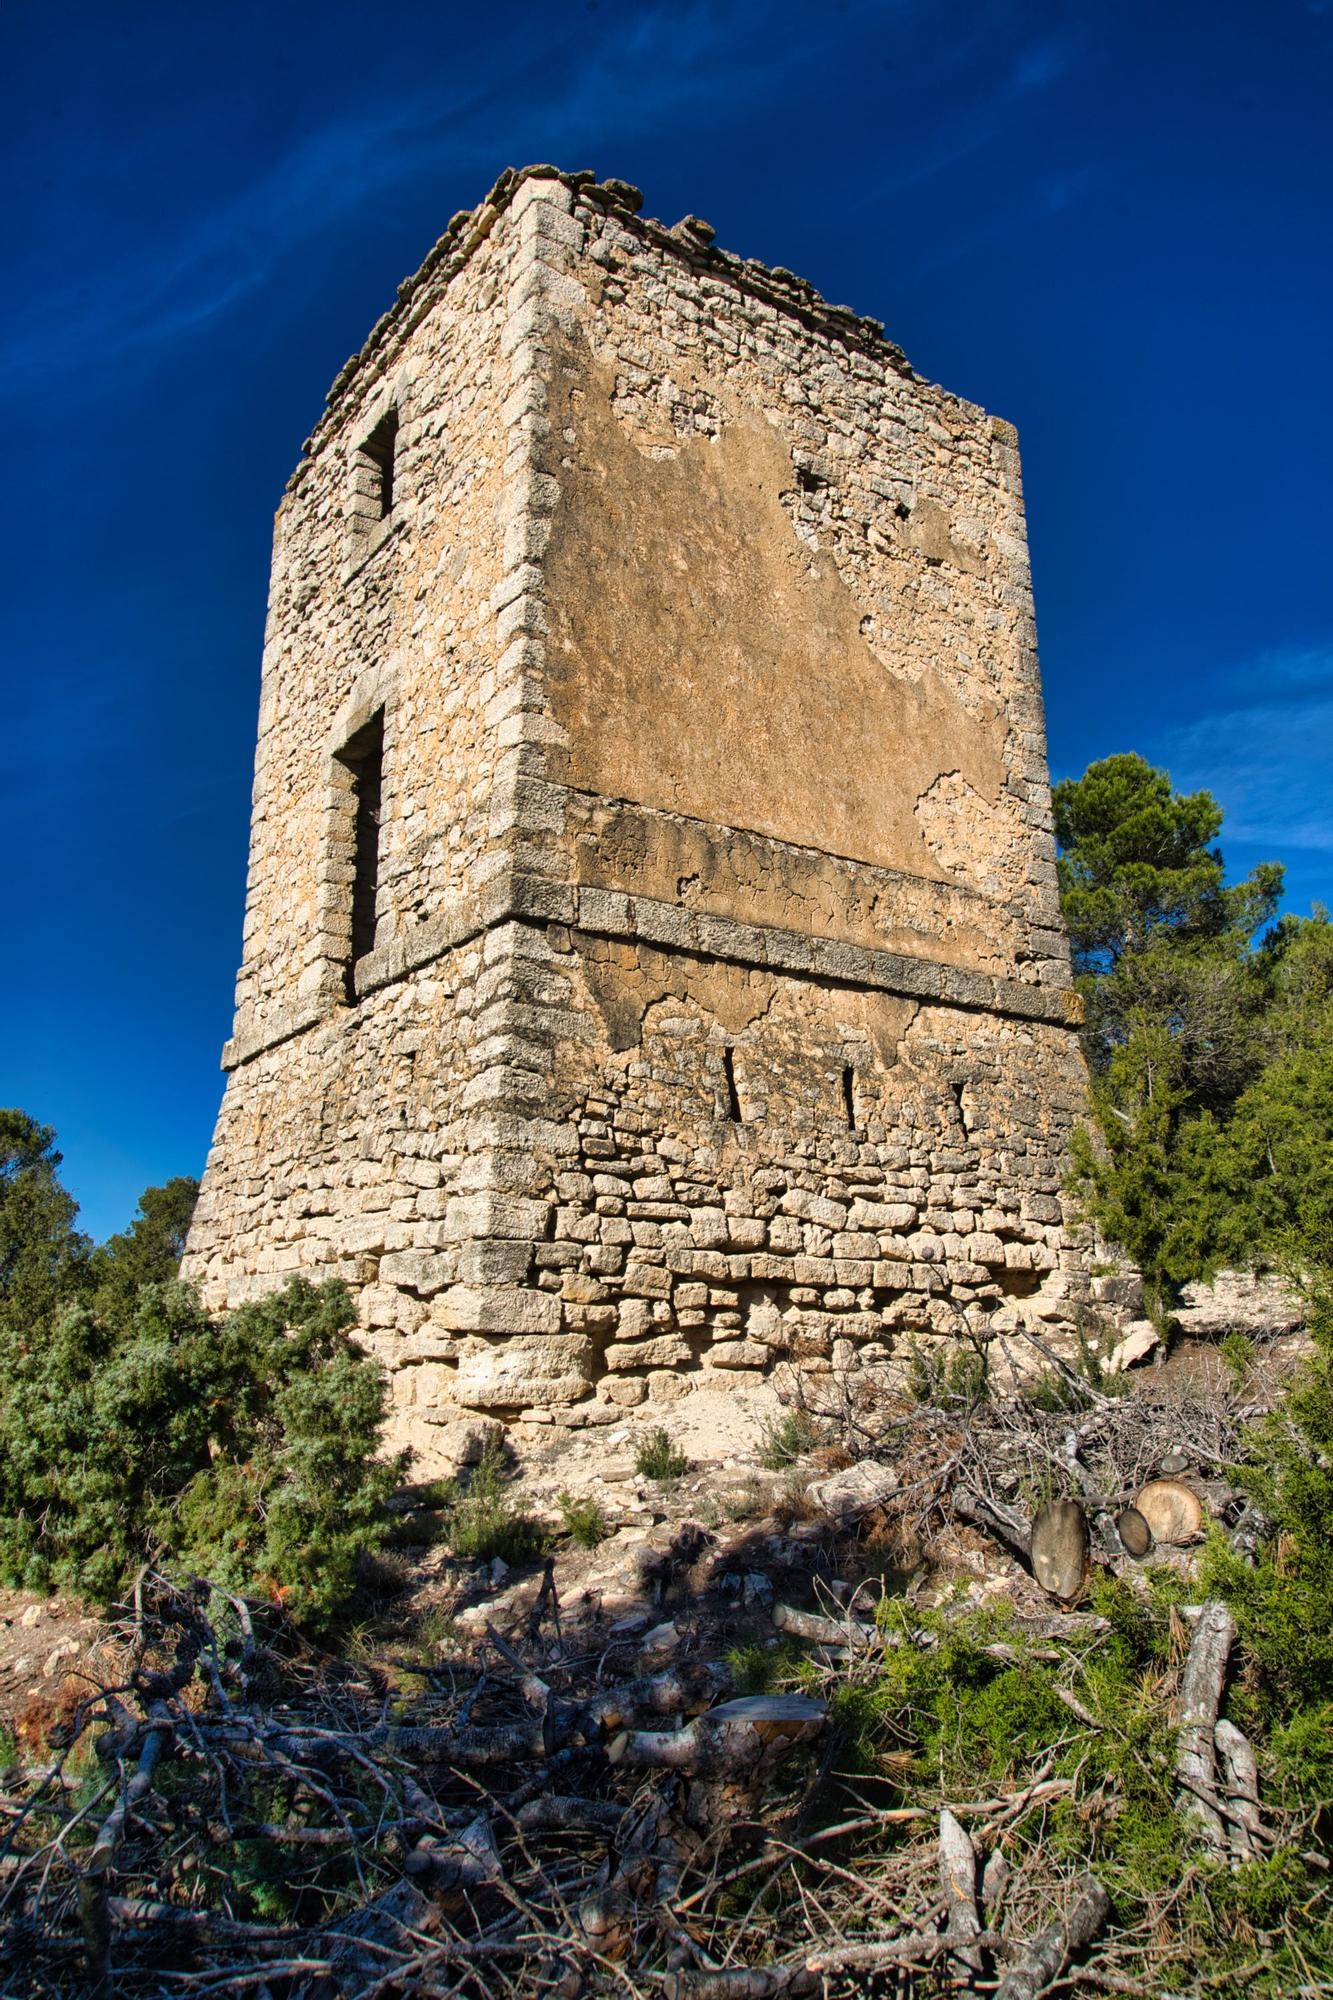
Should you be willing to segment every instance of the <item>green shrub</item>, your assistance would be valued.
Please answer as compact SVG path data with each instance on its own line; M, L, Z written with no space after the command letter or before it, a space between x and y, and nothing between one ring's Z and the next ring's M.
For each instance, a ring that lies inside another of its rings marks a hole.
M759 1462L766 1470L777 1471L784 1470L815 1447L819 1440L817 1426L808 1411L795 1407L778 1417L765 1419L761 1427Z
M0 1326L0 1577L30 1587L63 1586L108 1603L143 1562L273 1597L308 1625L325 1625L350 1594L362 1556L382 1544L389 1526L385 1506L403 1466L376 1458L387 1404L384 1372L350 1338L351 1311L344 1287L295 1279L284 1292L211 1324L191 1289L178 1283L146 1284L126 1294L118 1309L67 1305L44 1336Z
M1218 1350L1231 1375L1233 1387L1238 1391L1242 1389L1252 1370L1256 1355L1255 1342L1244 1333L1233 1329L1224 1336Z
M590 1549L599 1545L607 1536L609 1529L603 1510L595 1500L585 1497L577 1497L562 1491L558 1496L558 1503L566 1532L579 1546Z
M443 1646L457 1644L458 1628L452 1614L441 1605L430 1605L417 1614L412 1631L412 1644L425 1656L433 1653Z
M512 1481L502 1445L493 1438L488 1441L470 1477L466 1491L445 1514L444 1538L452 1554L461 1560L489 1561L498 1557L513 1567L530 1561L544 1552L548 1539L538 1523L516 1508L510 1488Z
M1333 1284L1325 1274L1310 1287L1310 1329L1315 1352L1289 1383L1282 1408L1249 1433L1250 1459L1238 1474L1272 1529L1269 1538L1253 1564L1231 1550L1222 1534L1215 1530L1202 1558L1205 1586L1229 1599L1244 1646L1259 1672L1244 1725L1263 1720L1286 1725L1302 1708L1324 1708L1333 1685Z
M635 1470L642 1477L662 1482L673 1481L683 1476L689 1469L690 1462L686 1456L678 1451L665 1427L657 1427L641 1441L636 1453Z
M941 1338L933 1338L925 1345L913 1343L907 1359L907 1388L916 1401L926 1407L943 1408L959 1405L972 1406L986 1394L989 1377L988 1357L983 1346L961 1346Z
M738 1695L768 1694L799 1667L801 1654L797 1642L783 1636L776 1644L752 1643L731 1648L724 1657Z

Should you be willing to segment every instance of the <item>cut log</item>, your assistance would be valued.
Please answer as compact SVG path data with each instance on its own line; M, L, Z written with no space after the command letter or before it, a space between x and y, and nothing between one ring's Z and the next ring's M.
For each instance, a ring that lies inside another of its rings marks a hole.
M612 1764L675 1769L704 1777L750 1772L762 1763L774 1761L818 1734L827 1719L826 1704L806 1696L788 1695L745 1697L719 1705L680 1730L668 1732L624 1731L607 1747Z
M1137 1560L1147 1555L1153 1547L1154 1537L1147 1519L1137 1506L1131 1505L1122 1510L1116 1518L1116 1529L1121 1543L1127 1553Z
M1203 1526L1204 1509L1198 1493L1177 1479L1158 1479L1148 1482L1135 1496L1133 1507L1143 1516L1155 1541L1171 1545L1183 1545L1196 1538Z
M1228 1659L1237 1629L1227 1605L1214 1599L1204 1602L1197 1619L1181 1679L1176 1764L1181 1789L1178 1803L1200 1821L1206 1841L1217 1852L1225 1851L1227 1844L1223 1818L1217 1807L1215 1733Z
M1025 1945L1017 1962L1006 1972L995 1991L994 2000L1035 2000L1051 1983L1060 1977L1076 1953L1086 1948L1102 1929L1111 1912L1110 1897L1098 1881L1089 1874L1080 1878L1075 1898L1067 1914Z
M1040 1509L1033 1522L1031 1536L1032 1571L1038 1583L1052 1596L1067 1604L1078 1597L1084 1588L1089 1562L1089 1538L1086 1514L1079 1502L1065 1499L1050 1502Z

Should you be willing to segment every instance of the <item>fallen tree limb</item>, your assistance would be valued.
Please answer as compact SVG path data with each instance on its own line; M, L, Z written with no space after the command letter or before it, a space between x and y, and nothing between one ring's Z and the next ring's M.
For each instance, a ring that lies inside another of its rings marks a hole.
M1229 1810L1228 1835L1233 1854L1243 1858L1260 1853L1266 1842L1260 1806L1257 1762L1251 1745L1240 1729L1225 1718L1215 1723L1214 1740L1221 1759L1225 1802Z
M849 1616L841 1620L817 1613L805 1611L783 1603L774 1606L772 1616L775 1627L795 1637L836 1647L867 1646L876 1643L897 1643L892 1639L887 1640L873 1624Z
M683 1729L667 1732L624 1731L610 1744L607 1754L612 1765L669 1768L695 1775L718 1776L745 1772L783 1755L819 1733L828 1717L825 1703L800 1695L742 1697L709 1710Z
M531 1800L520 1807L514 1816L514 1824L524 1832L555 1831L581 1831L616 1832L629 1809L615 1802L564 1795L544 1795Z
M981 1948L974 1942L983 1928L977 1905L977 1856L971 1838L953 1813L946 1808L940 1812L939 1843L939 1880L947 1908L946 1935L958 1943L952 1959L966 1985L970 1985L972 1976L982 1973L984 1963Z
M1201 1822L1204 1838L1216 1852L1226 1851L1227 1841L1222 1816L1209 1800L1217 1793L1215 1731L1229 1656L1236 1634L1235 1622L1227 1606L1217 1599L1206 1600L1197 1619L1181 1679L1176 1763L1180 1805Z
M984 1529L1016 1555L1025 1568L1031 1570L1031 1532L1029 1523L1018 1511L983 1495L966 1485L960 1484L954 1488L950 1496L951 1509L958 1517Z
M1036 2000L1043 1990L1063 1973L1073 1957L1088 1946L1104 1926L1111 1913L1110 1897L1096 1878L1086 1873L1080 1880L1075 1900L1063 1918L1055 1922L1024 1947L1020 1958L1003 1974L993 2000Z
M826 1979L838 1974L856 1974L897 1967L928 1966L955 1949L955 1939L935 1931L845 1944L770 1966L728 1968L720 1971L681 1972L665 1975L662 1982L666 2000L774 2000L823 1993ZM995 1933L980 1931L975 1939L978 1947L1002 1943Z
M705 1709L733 1687L732 1675L724 1661L688 1662L603 1691L578 1708L578 1727L583 1735L632 1727L642 1719L681 1712L692 1713Z

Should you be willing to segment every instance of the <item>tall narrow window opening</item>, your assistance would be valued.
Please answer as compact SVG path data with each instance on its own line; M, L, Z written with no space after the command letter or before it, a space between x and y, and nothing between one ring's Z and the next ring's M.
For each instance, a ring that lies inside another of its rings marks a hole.
M356 961L374 949L376 940L383 768L384 714L382 709L349 740L339 757L352 775L354 808L352 909L351 914L351 952L347 972L348 999L354 998L354 970Z
M736 1082L733 1049L729 1046L723 1050L723 1064L728 1102L728 1115L731 1120L738 1123L742 1121L742 1112Z
M366 439L361 449L373 472L377 517L383 521L392 512L395 494L395 466L399 421L397 409L391 407Z
M854 1069L850 1064L842 1069L842 1090L844 1111L848 1131L855 1131L857 1123L854 1090Z

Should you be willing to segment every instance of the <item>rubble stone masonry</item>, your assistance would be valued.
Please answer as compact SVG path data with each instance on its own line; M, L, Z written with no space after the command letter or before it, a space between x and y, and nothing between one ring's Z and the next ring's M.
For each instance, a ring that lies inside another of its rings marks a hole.
M639 216L635 189L543 167L505 175L479 209L461 214L337 381L278 512L259 719L246 925L226 1090L184 1269L217 1309L275 1288L292 1272L347 1279L410 1434L471 1408L576 1425L782 1360L816 1372L883 1357L912 1337L1011 1325L1017 1302L1057 1322L1089 1286L1059 1195L1068 1138L1086 1091L1056 878L1018 453L1012 427L919 378L875 323L828 304L792 275L720 252L696 218L668 230Z

